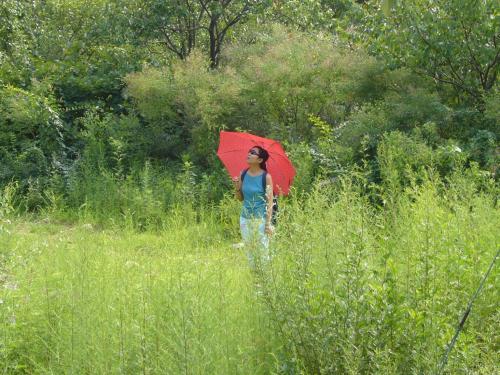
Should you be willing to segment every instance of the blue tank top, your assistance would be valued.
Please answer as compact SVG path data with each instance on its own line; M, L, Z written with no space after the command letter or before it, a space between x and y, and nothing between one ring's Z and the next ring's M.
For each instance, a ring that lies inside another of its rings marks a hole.
M251 176L247 172L242 183L243 204L241 216L245 218L266 218L266 198L262 180L262 174L255 176Z

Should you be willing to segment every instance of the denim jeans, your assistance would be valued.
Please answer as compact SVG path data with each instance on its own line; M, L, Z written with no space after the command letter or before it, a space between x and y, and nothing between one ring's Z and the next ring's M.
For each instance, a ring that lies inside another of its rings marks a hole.
M245 218L240 215L240 227L242 238L247 249L247 254L249 261L252 266L255 266L256 256L259 256L261 261L265 261L269 260L269 240L267 235L265 232L265 218Z

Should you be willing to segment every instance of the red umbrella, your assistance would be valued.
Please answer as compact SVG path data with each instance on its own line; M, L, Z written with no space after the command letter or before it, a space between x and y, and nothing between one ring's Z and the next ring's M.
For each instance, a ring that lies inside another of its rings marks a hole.
M280 143L274 140L260 137L246 133L221 131L220 136L220 142L217 154L227 169L231 176L239 176L242 170L248 168L247 159L248 151L254 146L259 146L265 149L269 154L269 158L266 163L268 172L271 174L273 181L273 189L275 194L279 194L288 195L290 186L292 184L295 174L295 170L292 164L288 158Z

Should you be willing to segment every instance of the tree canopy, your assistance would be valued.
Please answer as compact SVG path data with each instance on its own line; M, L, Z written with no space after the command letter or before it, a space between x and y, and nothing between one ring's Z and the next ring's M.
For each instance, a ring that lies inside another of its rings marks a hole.
M278 138L298 155L309 149L312 172L334 175L355 165L370 166L374 182L379 178L378 147L387 134L395 131L403 135L392 138L406 144L402 136L430 147L434 161L442 160L441 171L448 171L443 151L457 147L466 163L476 162L493 173L498 160L499 114L499 15L494 1L386 1L317 0L297 1L202 0L159 1L155 0L54 0L18 1L6 0L0 4L0 91L0 142L3 170L0 182L29 178L17 172L29 165L39 165L39 173L28 176L48 177L78 167L86 157L107 168L116 168L118 160L122 171L147 162L170 163L192 160L197 168L220 168L213 152L220 129L235 129Z

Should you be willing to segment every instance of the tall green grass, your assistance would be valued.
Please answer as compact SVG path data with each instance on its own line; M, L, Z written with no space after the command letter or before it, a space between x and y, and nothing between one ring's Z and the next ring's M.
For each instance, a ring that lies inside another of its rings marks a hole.
M111 193L103 204L120 210L100 210L95 201L76 210L71 222L65 224L54 220L69 217L61 201L32 219L13 216L12 196L2 200L4 229L0 231L0 363L5 373L287 374L427 374L435 371L469 298L499 246L500 217L496 199L499 190L493 182L473 171L457 172L445 182L425 172L405 190L390 187L373 189L358 174L346 177L330 185L320 184L304 197L296 195L281 202L278 228L271 244L272 260L259 262L251 269L244 251L232 249L231 243L238 240L238 204L228 195L216 205L200 205L186 188L183 201L159 208L147 200L157 197L142 184L134 216L123 215L123 204ZM498 298L499 274L497 265L487 282L450 357L446 374L490 374L498 371L499 326ZM158 212L155 224L140 226L137 217L149 218L151 212ZM110 178L111 191L127 191Z
M385 207L374 208L368 199L363 185L354 183L352 178L344 179L340 187L317 189L306 202L294 201L282 217L274 248L276 255L272 263L261 268L259 274L268 312L279 335L286 344L289 364L298 371L310 374L326 373L333 374L434 374L438 364L468 302L499 246L500 217L493 185L481 193L479 184L470 176L458 173L445 183L433 178L432 173L423 178L423 182L402 192L395 192ZM500 279L497 265L470 316L466 328L452 354L447 369L449 374L492 373L498 371L497 357L499 341L498 326L500 318L498 303Z
M2 238L2 246L11 249L3 279L0 308L2 325L1 351L2 370L8 373L151 373L200 374L269 373L273 363L270 353L274 345L266 319L252 287L251 276L244 257L237 253L213 231L197 226L186 227L158 234L139 234L127 231L96 231L88 225L71 227L33 223L16 225L16 234L9 239Z

